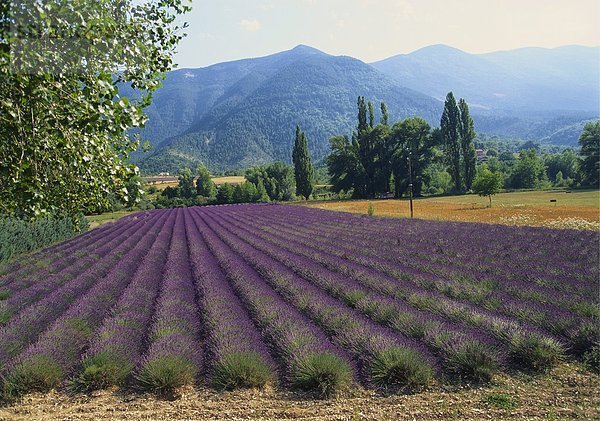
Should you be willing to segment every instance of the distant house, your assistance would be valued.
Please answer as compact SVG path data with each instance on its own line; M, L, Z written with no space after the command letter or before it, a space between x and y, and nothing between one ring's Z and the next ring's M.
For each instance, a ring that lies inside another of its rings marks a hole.
M159 176L170 176L169 172L162 172L157 175Z
M479 162L487 162L488 160L487 153L488 152L482 149L476 149L476 154L478 163Z

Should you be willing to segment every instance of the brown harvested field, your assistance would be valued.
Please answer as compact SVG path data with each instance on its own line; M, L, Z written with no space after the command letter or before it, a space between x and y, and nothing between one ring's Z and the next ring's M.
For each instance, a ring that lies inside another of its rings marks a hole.
M534 191L528 192L501 193L492 198L493 207L488 207L488 198L474 195L452 196L414 199L414 217L426 219L472 222L495 223L510 225L523 225L546 226L558 228L600 229L600 191L576 191L569 193L562 191ZM410 217L409 200L371 200L375 216ZM367 214L369 200L336 201L309 202L304 205L323 209ZM556 199L555 203L549 202Z
M61 392L28 395L20 403L0 408L0 420L139 420L143 419L162 420L188 419L201 420L224 419L317 419L321 420L400 419L474 419L598 419L600 415L600 399L596 389L600 386L599 377L573 364L562 364L546 375L532 376L521 373L509 376L503 374L496 377L491 384L484 387L460 388L439 385L417 394L383 396L372 391L356 390L349 392L347 396L328 400L318 400L271 390L254 390L218 393L208 389L184 389L178 397L163 399L148 395L123 394L117 390L98 392L88 395L71 395Z
M225 176L223 177L213 177L212 180L216 185L219 185L227 183L230 184L240 184L244 182L246 177L242 176Z
M150 185L155 186L159 190L163 190L170 186L170 187L174 187L178 185L178 181L177 177L147 177L146 182ZM224 183L233 184L242 184L245 180L245 176L226 176L222 177L212 177L213 182L217 185L226 184Z

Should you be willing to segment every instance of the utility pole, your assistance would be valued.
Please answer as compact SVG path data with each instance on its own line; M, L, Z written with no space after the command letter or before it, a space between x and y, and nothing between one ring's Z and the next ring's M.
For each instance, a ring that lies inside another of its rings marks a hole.
M412 177L411 156L411 152L409 151L407 159L408 163L409 175L409 187L410 207L410 217L413 218L413 182Z

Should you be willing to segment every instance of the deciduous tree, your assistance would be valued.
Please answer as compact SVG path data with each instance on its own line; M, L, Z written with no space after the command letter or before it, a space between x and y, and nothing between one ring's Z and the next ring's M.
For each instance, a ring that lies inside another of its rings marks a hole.
M584 177L584 183L598 187L600 184L600 120L586 124L579 140L579 143L581 147L581 155L583 156L583 160L581 164L581 170Z
M489 206L492 207L492 195L499 193L502 187L503 182L503 178L500 173L496 173L491 171L484 165L478 172L473 184L472 188L473 192L481 196L489 196Z
M534 149L526 150L520 152L518 160L514 165L508 183L509 187L516 188L525 188L530 189L539 188L546 179L547 182L546 168L543 162L539 157Z
M433 149L435 144L431 128L427 122L421 118L417 117L413 117L397 123L393 126L392 133L392 137L395 148L392 160L392 166L394 177L396 197L401 197L407 189L409 184L408 160L410 157L410 165L412 173L413 191L414 195L421 195L425 169L432 162Z
M216 188L214 183L211 178L210 173L207 167L203 165L198 167L197 172L198 176L196 182L196 191L199 196L207 197L208 198L215 197L216 193Z
M127 135L130 129L143 126L146 120L142 109L150 104L152 92L158 88L164 73L173 67L172 56L183 33L175 18L190 9L186 0L119 1L49 0L20 0L3 2L0 10L0 212L33 217L51 213L77 214L82 210L91 211L107 207L111 192L122 199L128 196L127 181L137 173L137 167L127 163L128 154L138 147L138 140ZM129 98L122 95L125 87L136 93Z
M190 198L196 196L196 190L194 187L194 176L192 172L189 168L185 168L180 171L178 178L178 185L181 198Z

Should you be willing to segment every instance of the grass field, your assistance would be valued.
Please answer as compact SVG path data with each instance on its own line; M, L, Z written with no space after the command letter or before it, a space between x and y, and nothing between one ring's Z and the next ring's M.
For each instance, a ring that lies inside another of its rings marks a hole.
M90 229L96 228L103 225L103 224L116 221L121 218L136 211L123 210L123 211L110 212L97 215L86 216L87 219L90 225Z
M493 196L491 209L488 205L488 198L474 195L451 196L414 199L414 218L439 220L492 223L515 225L547 226L555 228L563 228L600 229L600 192L588 190L568 193L564 191L535 191L504 193ZM367 214L369 201L373 205L374 215L378 216L406 218L410 216L408 200L371 200L308 202L303 205L329 210ZM557 200L553 204L550 200Z

